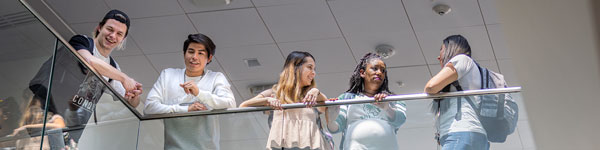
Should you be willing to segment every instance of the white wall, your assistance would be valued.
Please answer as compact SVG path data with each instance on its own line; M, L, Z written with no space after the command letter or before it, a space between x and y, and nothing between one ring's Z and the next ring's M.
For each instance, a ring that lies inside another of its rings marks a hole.
M503 22L507 43L515 63L516 72L523 88L523 95L531 127L537 148L542 150L561 149L598 149L600 145L600 119L597 107L600 106L600 99L597 95L600 91L600 81L598 41L595 22L592 7L592 0L503 0L498 2L498 9Z

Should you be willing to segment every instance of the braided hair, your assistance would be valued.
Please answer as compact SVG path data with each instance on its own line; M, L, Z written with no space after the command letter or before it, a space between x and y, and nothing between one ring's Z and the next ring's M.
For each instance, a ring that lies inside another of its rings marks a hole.
M364 92L364 82L365 82L363 77L361 77L361 69L363 72L367 70L366 69L368 63L373 60L376 59L382 60L382 57L377 54L373 53L367 53L361 59L359 63L356 67L349 81L350 87L346 92L349 93L353 93L358 94ZM389 90L388 84L388 80L387 69L385 69L384 72L385 77L381 86L378 88L376 93L380 93L391 94L393 93Z

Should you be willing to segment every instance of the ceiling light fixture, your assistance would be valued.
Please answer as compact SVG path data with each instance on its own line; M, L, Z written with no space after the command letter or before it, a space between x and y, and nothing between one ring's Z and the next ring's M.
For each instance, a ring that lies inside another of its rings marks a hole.
M438 4L436 5L432 8L435 13L441 16L442 16L449 13L451 10L450 6L449 6L445 4Z
M394 47L390 45L386 44L380 44L375 47L375 53L376 53L385 59L386 59L394 55L395 54Z

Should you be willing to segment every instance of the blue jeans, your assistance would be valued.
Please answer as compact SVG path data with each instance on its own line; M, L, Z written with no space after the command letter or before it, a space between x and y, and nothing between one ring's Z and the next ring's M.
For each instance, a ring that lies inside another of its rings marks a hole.
M453 132L443 136L440 140L440 144L442 145L442 150L489 150L490 145L487 139L487 136L481 133L473 132Z

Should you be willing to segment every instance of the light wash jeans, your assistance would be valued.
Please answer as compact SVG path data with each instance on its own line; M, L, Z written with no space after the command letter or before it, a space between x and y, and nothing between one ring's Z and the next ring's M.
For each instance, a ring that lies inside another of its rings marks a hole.
M489 150L490 146L490 145L487 139L487 136L481 133L473 132L453 132L443 136L440 140L440 142L442 146L442 150Z

